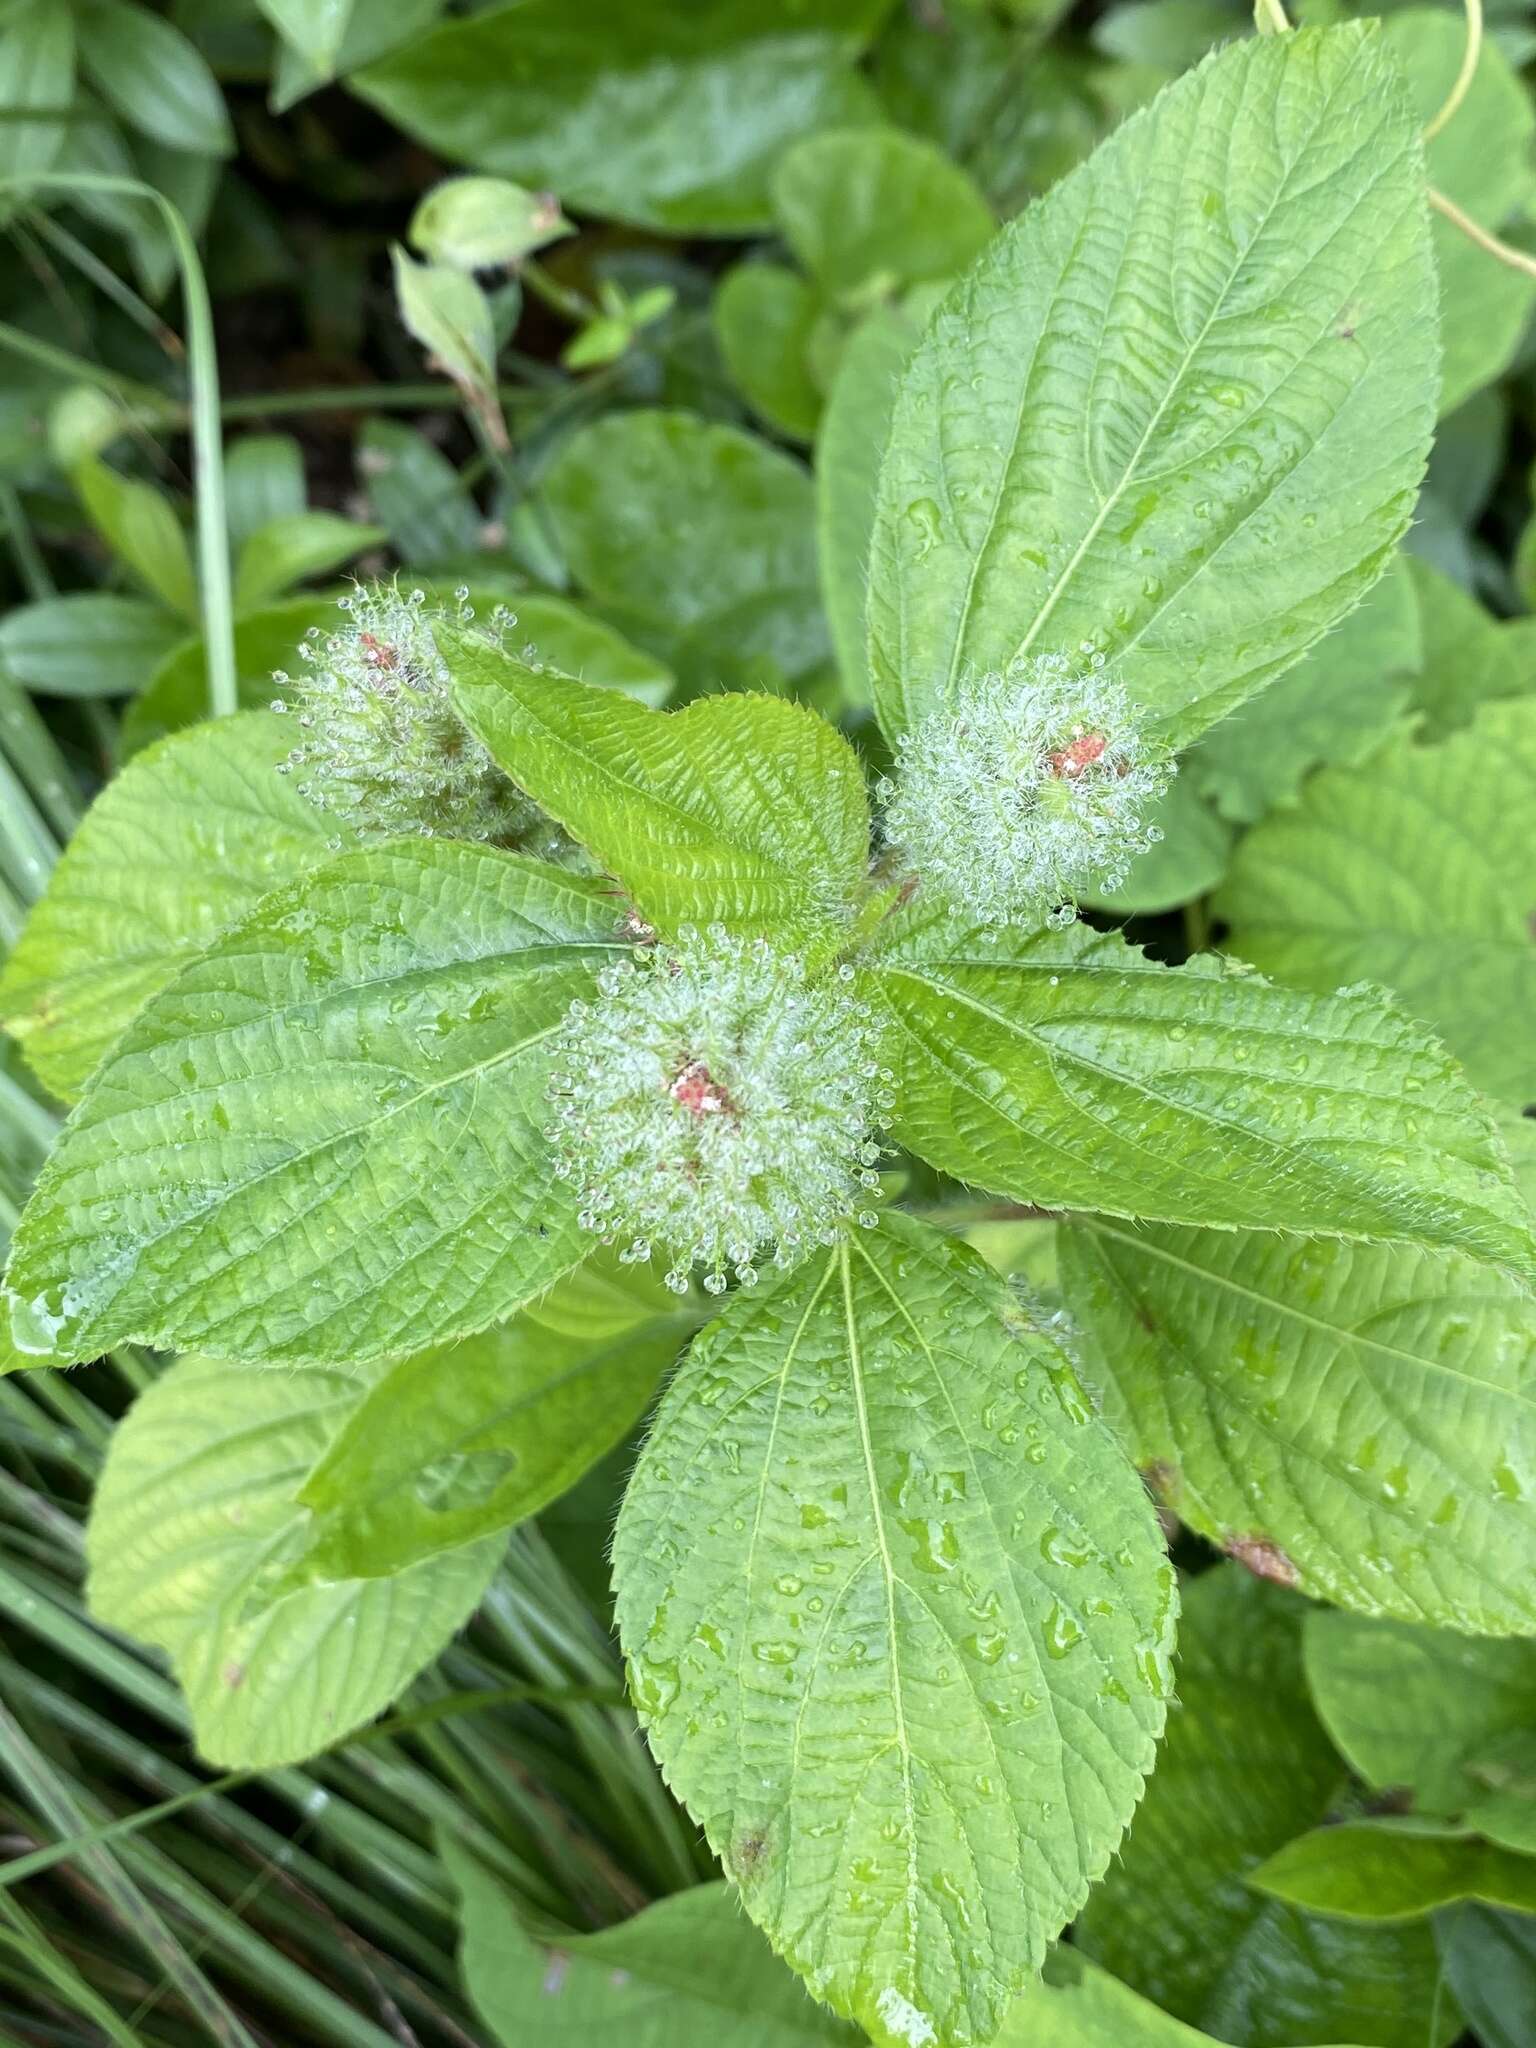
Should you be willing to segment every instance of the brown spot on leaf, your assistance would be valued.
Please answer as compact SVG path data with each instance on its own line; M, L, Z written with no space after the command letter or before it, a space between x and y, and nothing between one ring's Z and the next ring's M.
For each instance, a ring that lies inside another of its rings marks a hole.
M754 1830L743 1836L736 1845L732 1861L733 1874L741 1878L749 1877L756 1869L766 1851L766 1836L762 1830Z
M229 1662L224 1665L221 1672L222 1683L231 1691L236 1690L243 1684L247 1675L246 1666L237 1662Z
M1138 1301L1133 1308L1133 1315L1139 1326L1149 1334L1154 1334L1158 1327L1156 1319L1146 1305Z
M1262 1536L1234 1536L1228 1538L1223 1546L1225 1553L1258 1577L1286 1587L1296 1587L1300 1581L1300 1574L1294 1563L1279 1545Z

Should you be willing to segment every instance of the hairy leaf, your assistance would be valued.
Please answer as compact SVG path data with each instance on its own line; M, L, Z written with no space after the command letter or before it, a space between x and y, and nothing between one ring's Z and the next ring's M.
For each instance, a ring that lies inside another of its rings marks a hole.
M600 886L485 847L424 839L346 855L265 901L147 1005L95 1077L38 1183L15 1237L8 1277L17 1342L56 1361L87 1356L126 1338L243 1358L348 1362L411 1350L481 1329L509 1315L580 1259L587 1240L544 1148L544 1043L617 945L614 903Z
M1536 1098L1536 923L1536 697L1484 705L1471 727L1430 748L1404 737L1360 767L1328 770L1309 781L1298 807L1265 820L1241 844L1215 908L1230 925L1232 949L1286 981L1321 990L1364 978L1392 987L1405 1006L1434 1025L1480 1086L1520 1103Z
M454 672L455 701L465 719L515 782L573 835L625 888L644 917L670 934L689 922L701 928L718 919L779 933L815 936L842 918L867 868L869 823L862 771L848 743L824 720L788 700L727 694L700 699L668 714L527 664L471 635L438 632L438 640Z
M1021 653L1092 646L1108 654L1168 740L1183 744L1280 674L1370 587L1406 527L1428 448L1436 400L1435 288L1415 122L1371 24L1236 43L1173 85L999 237L943 305L904 376L881 480L870 583L870 647L877 711L892 737L933 709L965 674L1000 669Z
M495 1537L431 1560L395 1577L344 1578L294 1591L279 1590L287 1566L304 1545L308 1517L293 1498L305 1475L364 1397L378 1368L313 1367L277 1372L190 1356L175 1363L138 1400L113 1434L87 1531L91 1608L102 1622L167 1651L190 1707L199 1751L211 1764L266 1768L300 1759L332 1744L377 1713L441 1650L480 1599L503 1548Z
M1262 1860L1328 1812L1344 1773L1307 1701L1297 1640L1302 1603L1230 1564L1186 1583L1173 1708L1154 1775L1122 1851L1077 1922L1076 1946L1172 2015L1242 2048L1276 2048L1294 2042L1350 2041L1368 2048L1425 2048L1448 2041L1458 2031L1455 2015L1442 2011L1437 2031L1428 2026L1438 1969L1430 1936L1420 1928L1366 1928L1311 1916L1250 1890L1245 1878Z
M72 839L0 975L0 1018L45 1084L60 1098L72 1100L137 1011L187 962L275 886L329 858L328 841L335 829L276 772L295 736L271 713L239 714L174 736L141 755L107 786Z
M1222 968L1206 955L1175 971L1153 964L1113 935L1077 926L1034 934L973 932L921 911L893 920L884 948L862 979L889 1019L885 1055L898 1080L894 1132L902 1142L951 1174L1037 1206L1099 1209L1144 1218L1456 1245L1528 1272L1532 1263L1530 1218L1490 1120L1458 1069L1421 1028L1372 995L1304 996Z
M615 1551L618 1616L637 1703L669 1780L699 1820L754 1917L815 1991L884 2044L987 2037L1110 1856L1137 1797L1164 1711L1173 1583L1145 1497L1052 1339L1024 1325L1003 1285L968 1250L897 1214L880 1227L735 1300L673 1380L621 1511Z
M1061 1233L1063 1291L1085 1334L1092 1375L1108 1387L1138 1463L1153 1470L1167 1505L1213 1541L1316 1596L1359 1611L1494 1635L1536 1630L1536 1591L1528 1567L1536 1537L1536 1299L1501 1272L1462 1256L1413 1246L1359 1245L1259 1233L1137 1228L1089 1218Z

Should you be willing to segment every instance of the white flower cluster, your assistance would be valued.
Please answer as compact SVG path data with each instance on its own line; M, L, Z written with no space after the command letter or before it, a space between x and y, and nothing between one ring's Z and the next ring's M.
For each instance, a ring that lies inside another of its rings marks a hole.
M600 974L597 1001L573 1001L558 1037L550 1086L556 1171L577 1186L583 1225L622 1245L626 1262L666 1255L668 1286L685 1292L693 1265L702 1265L707 1290L722 1291L728 1265L744 1285L757 1279L754 1261L770 1247L779 1266L792 1265L815 1244L830 1244L878 1181L873 1127L889 1104L889 1073L879 1067L873 1018L837 974L817 976L764 938L739 938L714 925L704 935L686 928L675 943L644 946Z
M271 708L295 714L303 736L278 772L303 771L300 792L343 824L370 838L408 834L509 842L528 830L538 814L501 771L486 748L459 720L451 703L449 671L434 643L432 625L448 620L467 626L474 616L461 590L456 614L428 604L420 588L404 595L393 582L362 586L337 601L347 623L329 634L314 628L299 648L309 672L275 677L280 692L291 686L292 704L281 693ZM496 619L486 631L498 640L504 620Z
M1034 919L1070 923L1073 897L1088 887L1117 888L1133 860L1161 836L1146 814L1167 787L1175 768L1166 750L1147 741L1122 690L1097 655L1085 660L1050 652L1021 659L1004 672L988 674L960 685L949 705L929 717L899 742L897 778L881 782L887 840L901 850L925 890L992 927Z

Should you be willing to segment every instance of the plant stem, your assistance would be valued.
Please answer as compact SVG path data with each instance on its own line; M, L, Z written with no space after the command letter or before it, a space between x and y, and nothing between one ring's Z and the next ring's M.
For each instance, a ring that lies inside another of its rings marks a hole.
M1458 74L1444 103L1422 132L1422 139L1426 144L1442 131L1458 111L1469 89L1479 61L1483 36L1483 15L1482 0L1464 0L1467 28L1467 36L1461 65Z

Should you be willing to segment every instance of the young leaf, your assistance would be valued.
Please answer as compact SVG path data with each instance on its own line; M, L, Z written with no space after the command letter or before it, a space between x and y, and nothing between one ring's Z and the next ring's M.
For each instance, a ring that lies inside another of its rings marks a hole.
M1345 1614L1319 1613L1308 1616L1305 1638L1306 1672L1316 1708L1334 1741L1364 1784L1379 1790L1409 1789L1422 1811L1459 1814L1482 1790L1465 1766L1495 1752L1504 1740L1536 1726L1536 1642L1471 1640L1442 1630L1368 1621Z
M1231 2043L1351 2041L1369 2048L1439 2048L1458 2032L1458 2019L1442 2009L1432 2027L1438 1971L1433 1943L1422 1927L1370 1928L1311 1916L1248 1888L1247 1872L1330 1810L1344 1773L1307 1701L1297 1638L1303 1603L1230 1564L1185 1583L1174 1703L1154 1774L1121 1854L1092 1895L1076 1927L1076 1948L1176 2017Z
M996 227L991 209L969 174L929 141L891 129L862 128L810 136L783 155L773 174L772 189L774 215L787 243L826 294L839 296L953 276L978 256Z
M1391 986L1406 1006L1435 1027L1481 1087L1519 1103L1536 1097L1536 1037L1529 1028L1536 1000L1536 697L1485 705L1471 727L1430 748L1405 737L1358 768L1330 770L1310 780L1298 807L1266 819L1242 843L1216 905L1234 951L1289 982L1320 989L1363 978Z
M545 1142L545 1043L600 965L620 952L613 899L598 885L483 846L423 839L346 855L262 903L147 1005L95 1077L39 1181L15 1235L8 1278L17 1343L56 1362L89 1356L126 1338L250 1359L349 1363L449 1340L504 1319L579 1260L589 1245L566 1192L552 1184Z
M891 921L885 946L861 977L865 992L889 1017L885 1056L898 1079L894 1135L946 1172L1036 1206L1099 1209L1131 1217L1454 1245L1528 1273L1533 1270L1532 1224L1486 1110L1434 1039L1383 1001L1368 994L1304 996L1221 967L1206 955L1175 971L1151 963L1116 936L1075 925L1061 932L978 934L921 911Z
M454 673L455 700L464 719L515 783L570 832L626 890L643 916L671 935L690 922L702 928L716 920L804 936L823 936L845 913L868 864L868 813L862 772L849 744L815 713L784 699L725 694L698 699L675 713L656 712L617 693L534 668L476 636L439 630L438 641Z
M1479 1840L1475 1836L1422 1821L1360 1820L1316 1829L1283 1847L1251 1873L1248 1882L1257 1889L1315 1912L1371 1923L1414 1919L1453 1903L1472 1901L1536 1913L1536 1860Z
M419 1352L389 1368L356 1408L296 1496L314 1517L313 1531L296 1571L317 1581L390 1575L423 1559L526 1519L561 1494L634 1428L689 1325L668 1309L659 1283L651 1283L660 1300L596 1346L583 1336L561 1337L527 1316L454 1344Z
M1536 1593L1527 1564L1536 1542L1536 1301L1511 1278L1462 1256L1410 1246L1356 1245L1259 1233L1127 1227L1087 1218L1060 1233L1062 1289L1084 1332L1093 1378L1113 1391L1112 1411L1167 1504L1201 1533L1270 1575L1344 1607L1477 1633L1536 1632Z
M1004 1286L967 1249L896 1213L875 1234L857 1236L773 1285L738 1296L675 1377L625 1499L615 1543L616 1606L636 1700L668 1779L699 1820L753 1916L814 1991L886 2045L988 2037L1111 1855L1138 1795L1164 1711L1174 1586L1145 1497L1052 1339L1025 1326Z
M141 755L106 787L71 840L0 975L0 1018L48 1089L64 1100L75 1099L99 1061L150 996L272 888L327 859L332 826L275 771L292 746L292 734L270 713L242 713L179 734Z
M78 463L71 476L89 517L107 544L142 583L174 611L194 620L198 614L196 580L186 538L169 501L152 485L125 477L97 459Z
M504 179L469 176L446 180L434 188L417 207L410 224L409 239L429 260L470 271L514 265L533 251L575 231L550 193L535 193Z
M825 660L829 643L819 605L811 481L801 464L752 435L677 412L637 411L615 414L570 436L544 480L548 505L573 576L615 624L670 662L691 691L716 690L728 683L762 683L768 670L795 679Z
M562 0L526 0L446 24L348 81L396 125L447 157L554 192L583 211L678 233L738 234L768 226L767 175L787 142L818 129L871 119L874 101L852 64L886 10L885 0L823 0L795 22L764 12L758 0L711 0L709 7L680 11L673 0L602 0L574 16Z
M659 1900L625 1922L593 1933L537 1941L520 1923L518 1902L458 1837L444 1834L440 1848L460 1900L461 1964L469 1996L496 2041L519 2048L536 2038L542 2048L591 2048L597 2042L622 2042L625 2048L676 2048L695 2040L721 2048L814 2048L814 2044L855 2044L860 2036L813 2001L771 1951L724 1884L703 1885Z
M442 1648L478 1603L502 1553L504 1539L494 1536L396 1575L279 1590L279 1581L305 1541L308 1516L293 1499L298 1486L364 1396L378 1368L305 1368L279 1373L192 1356L177 1361L145 1392L114 1431L87 1528L91 1610L104 1623L166 1651L189 1703L199 1752L210 1764L265 1769L301 1759L332 1744L383 1709Z
M870 654L878 715L893 739L938 705L963 675L1003 669L1019 654L1090 645L1111 657L1168 742L1182 745L1277 676L1370 587L1407 525L1428 449L1436 398L1435 289L1417 127L1372 23L1236 43L1173 85L999 237L944 303L904 376L882 475L871 561Z

